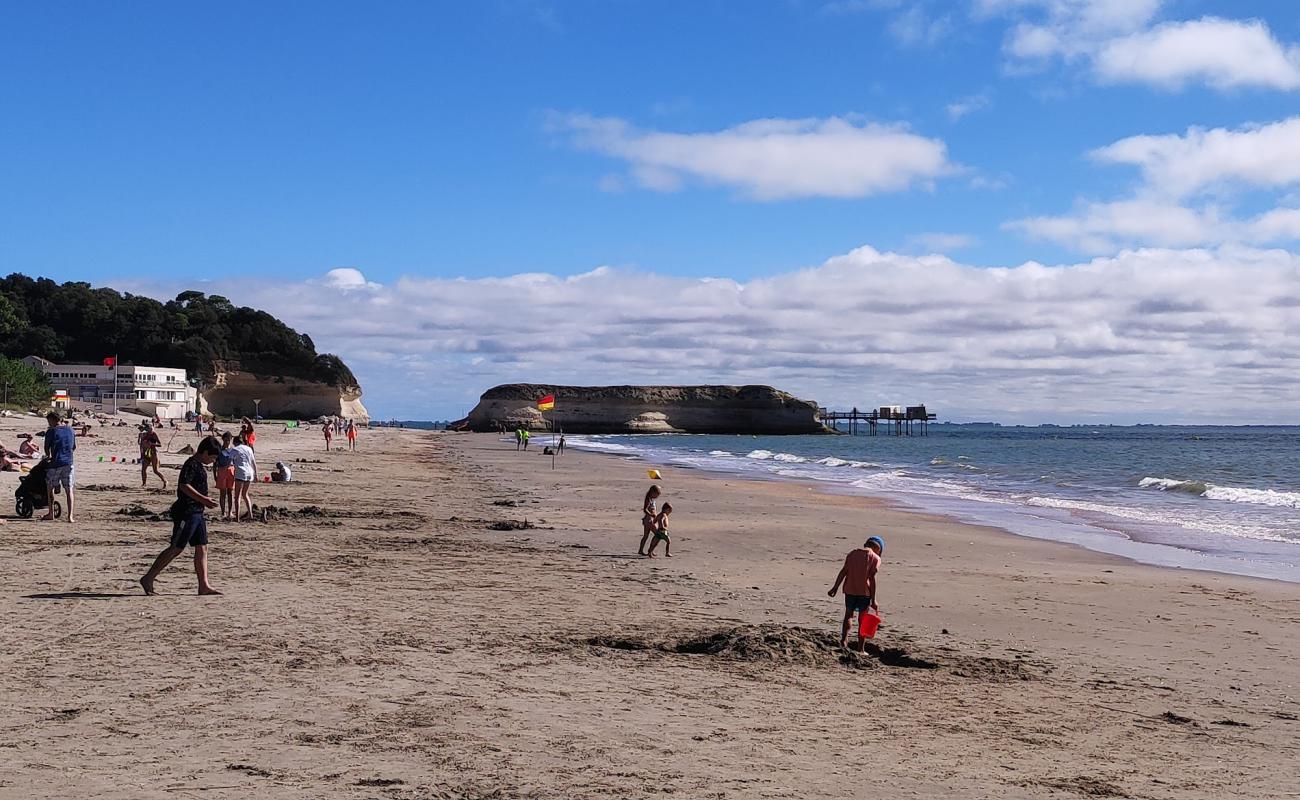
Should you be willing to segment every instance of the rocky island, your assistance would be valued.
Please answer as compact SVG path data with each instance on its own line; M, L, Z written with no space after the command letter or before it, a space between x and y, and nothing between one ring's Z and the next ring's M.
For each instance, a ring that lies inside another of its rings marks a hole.
M466 419L454 426L463 429L484 432L526 428L539 431L557 426L568 433L600 434L671 433L776 435L826 433L830 431L820 423L818 405L769 386L756 385L738 386L716 385L678 386L563 386L536 384L507 384L488 389ZM544 413L537 409L537 399L554 394L556 407Z

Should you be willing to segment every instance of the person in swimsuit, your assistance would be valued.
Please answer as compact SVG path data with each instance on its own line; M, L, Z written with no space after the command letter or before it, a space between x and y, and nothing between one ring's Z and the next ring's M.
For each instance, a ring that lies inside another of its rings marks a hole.
M325 443L325 448L327 452L332 449L333 429L333 423L328 421L324 424L323 428Z
M673 508L671 504L666 502L663 506L662 510L656 518L654 536L646 555L648 557L653 558L655 549L660 541L664 542L665 557L671 557L671 548L668 530L668 518L672 512Z
M147 485L147 477L150 467L163 484L165 490L168 483L159 471L159 451L162 445L160 438L149 423L144 423L138 439L140 454L142 489Z
M349 450L354 451L356 450L356 446L357 432L354 420L349 420L347 424L346 435L349 446Z
M235 482L235 473L232 434L228 430L222 434L221 449L213 465L215 484L219 492L220 516L221 520L233 520L236 510L234 494Z
M655 533L658 515L656 504L656 499L660 497L661 491L659 485L651 485L645 495L643 502L643 535L638 548L638 555L646 556L646 547Z
M854 614L864 614L871 610L879 611L876 602L876 577L880 565L884 542L880 536L872 536L859 548L849 553L828 594L832 598L843 583L845 610L842 626L840 646L846 649L849 632ZM857 652L864 652L865 642L859 637Z

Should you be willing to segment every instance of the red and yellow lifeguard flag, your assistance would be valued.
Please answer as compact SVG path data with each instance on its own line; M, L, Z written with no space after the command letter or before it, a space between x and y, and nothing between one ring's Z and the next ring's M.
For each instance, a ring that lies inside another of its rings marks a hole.
M555 398L553 394L547 395L541 398L537 401L537 406L540 411L552 410L555 405Z

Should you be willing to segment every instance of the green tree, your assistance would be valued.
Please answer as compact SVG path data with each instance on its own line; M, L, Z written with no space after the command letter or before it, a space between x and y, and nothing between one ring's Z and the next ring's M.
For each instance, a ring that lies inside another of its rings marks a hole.
M0 403L7 394L9 404L22 407L44 407L48 405L51 395L51 388L48 380L41 371L19 360L0 356Z

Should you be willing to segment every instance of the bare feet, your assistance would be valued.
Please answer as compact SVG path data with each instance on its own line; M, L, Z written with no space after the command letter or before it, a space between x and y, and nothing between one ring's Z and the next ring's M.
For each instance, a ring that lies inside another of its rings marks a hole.
M153 579L146 577L141 577L139 582L147 596L154 596L156 593Z
M200 587L198 591L198 595L202 596L213 595L219 595L223 594L220 591L216 590L210 586L205 587Z
M73 517L69 515L69 516L65 518L66 522L71 524L75 522L74 518Z
M39 518L41 522L42 521L53 521L54 519L52 512L48 514Z

